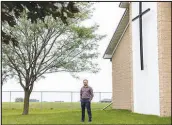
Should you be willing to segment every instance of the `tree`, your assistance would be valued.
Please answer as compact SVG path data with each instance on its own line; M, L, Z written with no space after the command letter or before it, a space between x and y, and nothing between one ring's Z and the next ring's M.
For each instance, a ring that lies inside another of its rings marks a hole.
M9 73L11 72L3 68L1 74L1 85L2 87L4 83L8 81L6 80L11 76L9 75L13 75Z
M6 81L7 83L7 80L14 77L15 73L13 72L12 74L12 71L10 67L8 67L8 64L7 66L5 62L2 62L3 68L2 66L1 77L1 86L3 86Z
M24 100L24 99L20 97L21 98L17 98L16 97L15 102L23 102Z
M10 26L14 26L16 23L15 18L19 18L24 9L26 8L29 10L27 14L28 19L32 19L31 20L32 23L37 21L37 19L39 19L44 20L45 16L47 16L52 15L54 19L57 17L59 17L63 22L63 23L67 24L67 18L75 18L74 13L78 13L79 11L78 7L76 5L75 7L75 2L71 2L53 1L2 1L1 4L2 5L1 8L2 8L1 17L2 22L3 22L7 21ZM3 42L7 44L10 42L8 41L12 41L14 45L18 45L18 41L14 38L2 31L1 36L2 34L2 42ZM15 12L12 14L10 13Z
M17 19L16 24L13 28L5 22L2 26L2 30L8 34L15 38L20 42L20 46L13 46L12 42L7 45L2 47L2 61L9 67L10 67L15 77L18 81L24 90L24 100L23 115L28 114L29 110L29 98L34 86L34 83L46 74L48 73L63 72L69 72L72 76L77 77L78 72L90 72L95 73L99 71L98 65L95 61L99 54L97 53L98 46L97 42L101 40L104 36L96 34L96 30L98 29L98 25L94 25L89 27L82 25L82 22L90 17L91 8L91 4L85 3L79 3L82 11L75 16L78 18L72 19L66 19L69 24L67 27L59 18L54 19L52 16L46 16L44 20L37 20L37 23L32 23L28 18L25 11L22 16L22 17Z

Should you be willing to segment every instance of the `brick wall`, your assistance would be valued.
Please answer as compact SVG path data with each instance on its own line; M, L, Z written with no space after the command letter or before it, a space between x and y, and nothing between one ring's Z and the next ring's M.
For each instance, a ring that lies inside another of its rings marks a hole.
M132 23L131 22L130 24L129 27L129 39L130 43L129 48L130 46L129 50L130 56L130 74L131 80L130 78L131 90L131 110L134 111L134 104L133 93L134 95L133 90L133 57L132 52L133 54L132 49ZM129 7L129 18L130 22L133 21L132 20L132 9L131 11L132 7L132 4L130 4Z
M158 15L158 51L159 59L158 57L159 63L159 78L160 84L159 82L160 90L160 115L163 116L171 116L171 3L169 2L159 2L157 3Z
M112 77L113 99L113 103L112 108L119 109L126 109L133 110L133 101L132 80L132 53L131 34L131 26L130 24L126 31L117 48L113 56L112 61Z

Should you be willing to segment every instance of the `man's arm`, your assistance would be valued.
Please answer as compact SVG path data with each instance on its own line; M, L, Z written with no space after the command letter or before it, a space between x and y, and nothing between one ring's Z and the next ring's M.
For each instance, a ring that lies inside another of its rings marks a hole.
M91 93L90 102L92 100L94 96L93 90L90 86L90 95Z
M82 98L82 89L81 87L80 94L80 101Z

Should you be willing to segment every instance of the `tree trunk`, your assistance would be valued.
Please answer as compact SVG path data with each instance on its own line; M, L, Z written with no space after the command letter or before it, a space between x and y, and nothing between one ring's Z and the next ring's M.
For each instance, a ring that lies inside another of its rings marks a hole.
M28 88L27 90L25 90L24 102L24 106L22 115L28 115L29 111L29 103L30 93Z

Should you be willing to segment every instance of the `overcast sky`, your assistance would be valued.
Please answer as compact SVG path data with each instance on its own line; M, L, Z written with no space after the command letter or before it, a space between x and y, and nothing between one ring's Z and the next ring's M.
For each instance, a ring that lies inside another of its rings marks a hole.
M95 22L100 26L98 32L102 34L106 34L108 36L99 42L100 45L99 50L100 54L101 52L98 62L100 66L101 70L99 73L95 74L84 73L80 74L80 79L76 79L71 76L67 73L56 73L47 75L45 79L42 79L36 83L35 84L33 91L79 91L82 85L82 80L86 78L87 79L89 80L89 85L93 88L94 92L111 92L112 90L112 74L111 63L109 59L103 59L103 55L106 49L119 22L121 17L124 12L124 9L120 8L119 7L119 2L99 2L94 5L95 9L93 13L93 17L88 21L87 25L89 25L89 23L93 23ZM2 90L5 91L14 91L19 90L23 91L21 86L14 81L16 80L9 80L8 83L4 84Z

